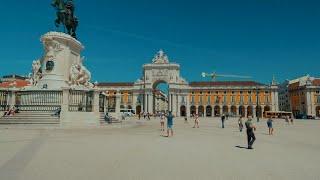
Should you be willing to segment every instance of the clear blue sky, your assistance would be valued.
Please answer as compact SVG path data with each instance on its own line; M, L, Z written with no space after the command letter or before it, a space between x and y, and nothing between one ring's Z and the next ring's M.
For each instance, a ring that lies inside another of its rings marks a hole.
M215 70L220 73L253 76L255 81L270 82L273 74L281 81L309 73L314 76L320 76L320 1L316 0L216 0L156 0L76 0L76 14L80 21L78 32L79 38L86 48L83 54L87 58L86 64L93 75L93 80L102 81L134 81L141 76L141 65L150 62L156 52L161 48L165 50L171 60L181 64L182 75L189 81L198 81L203 80L200 75L202 71L210 72ZM48 31L55 30L54 24L55 10L50 6L51 0L31 0L25 1L15 0L1 2L0 11L1 23L0 34L0 75L13 74L28 74L31 69L31 61L42 56L42 46L39 40L40 36Z

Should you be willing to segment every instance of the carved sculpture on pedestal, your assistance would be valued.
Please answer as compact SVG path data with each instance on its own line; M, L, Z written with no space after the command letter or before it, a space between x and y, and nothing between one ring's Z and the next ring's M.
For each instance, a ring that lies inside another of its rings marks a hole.
M32 64L32 72L30 80L31 80L31 84L34 86L36 86L40 79L41 79L42 75L41 68L41 64L40 60L34 60Z

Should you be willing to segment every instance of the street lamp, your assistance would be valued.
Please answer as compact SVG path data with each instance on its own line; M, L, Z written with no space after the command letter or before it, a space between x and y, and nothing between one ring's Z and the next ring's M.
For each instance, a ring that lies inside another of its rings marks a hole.
M257 108L259 108L259 109L256 109L257 122L259 122L260 118L259 120L260 116L260 112L259 100L259 90L261 89L257 88L256 89L256 94Z

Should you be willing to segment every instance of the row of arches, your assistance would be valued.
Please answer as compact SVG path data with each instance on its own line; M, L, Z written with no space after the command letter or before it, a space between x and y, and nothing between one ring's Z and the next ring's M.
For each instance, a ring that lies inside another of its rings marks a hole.
M207 106L205 112L204 110L204 106L199 106L197 110L196 106L191 106L190 109L190 115L198 113L200 115L206 116L209 117L216 116L220 116L220 112L221 108L220 106L215 106L213 110L211 106ZM238 110L236 106L231 106L230 110L228 106L223 106L222 109L222 114L238 115L245 116L252 116L253 114L253 106L248 106L247 109L247 114L245 114L246 110L246 106L240 106ZM262 112L262 107L257 105L256 110L256 115L254 116L258 116L260 117L264 116L265 112L271 110L269 106L265 106ZM184 105L180 107L180 116L184 116L183 117L187 115L186 110L186 105L185 107ZM316 116L320 118L320 106L316 106ZM136 108L136 112L139 113L142 111L142 108L139 104ZM133 107L129 106L126 108L130 109ZM203 113L206 112L206 114Z
M251 106L245 107L246 106L241 106L238 108L235 106L231 106L230 108L227 106L223 106L222 108L219 106L212 107L210 105L205 107L203 106L198 106L198 108L195 106L191 106L190 109L190 114L198 114L201 116L205 116L210 117L214 116L215 117L221 116L223 114L228 114L233 116L238 115L245 117L252 116L257 116L262 117L265 113L266 112L271 110L272 109L268 106L265 106L263 110L261 106L257 106L256 109L256 114L254 115L253 112L254 112L253 109L255 107ZM181 106L180 108L181 116L186 116L185 110L186 108L185 106Z

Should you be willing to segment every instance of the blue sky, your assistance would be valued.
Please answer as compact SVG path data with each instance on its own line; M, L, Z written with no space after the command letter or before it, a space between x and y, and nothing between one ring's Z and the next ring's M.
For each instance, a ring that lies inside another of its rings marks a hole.
M93 80L110 82L119 81L134 81L141 76L142 64L151 62L154 55L159 49L164 49L171 60L181 64L181 74L189 81L200 81L204 80L200 75L202 71L210 72L215 71L225 74L247 75L252 76L254 80L267 83L271 81L273 74L280 81L307 74L320 77L320 1L312 0L226 0L222 1L208 0L163 0L159 1L151 0L75 0L76 6L76 14L80 21L78 32L79 40L87 47L83 53L86 58L86 63L93 76ZM0 11L1 22L0 35L0 75L13 74L28 74L31 69L31 61L42 56L42 46L39 40L40 36L48 31L57 30L54 26L55 10L50 6L51 0L31 0L27 1L15 0L1 2Z

